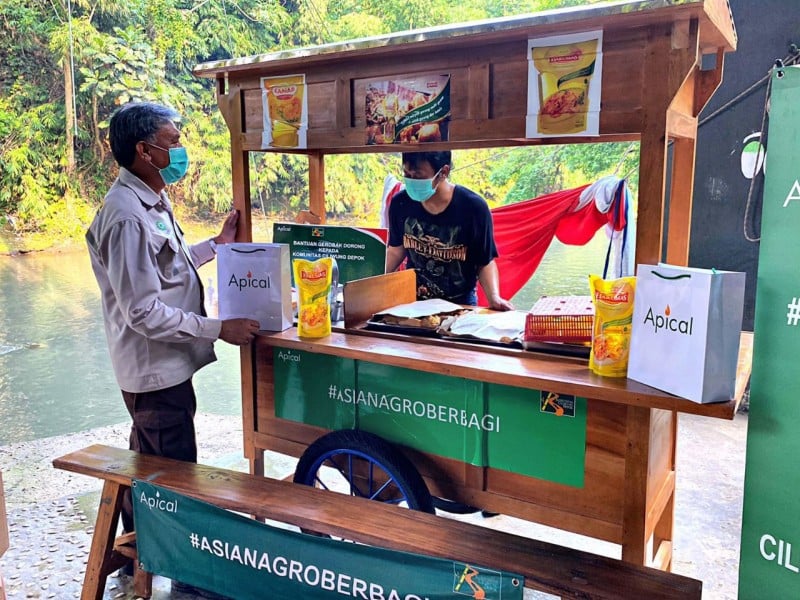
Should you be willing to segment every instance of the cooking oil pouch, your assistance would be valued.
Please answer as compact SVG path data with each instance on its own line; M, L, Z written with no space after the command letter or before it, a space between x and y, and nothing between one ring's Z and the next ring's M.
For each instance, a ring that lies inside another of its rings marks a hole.
M265 77L261 80L263 99L264 121L264 142L273 147L284 148L304 147L300 137L305 129L307 106L307 102L305 98L305 75L295 75L272 77Z
M550 134L573 134L585 130L587 126L587 113L589 109L588 93L590 80L594 72L599 40L593 39L585 41L549 46L535 47L532 51L532 59L539 74L540 111L538 117L540 132Z
M332 279L332 260L329 256L313 261L302 259L296 259L292 261L295 285L298 295L298 337L313 338L321 338L331 334L331 323L329 297Z
M614 377L625 377L627 373L630 346L636 277L625 277L606 281L597 275L590 275L590 288L595 310L589 368L598 375Z

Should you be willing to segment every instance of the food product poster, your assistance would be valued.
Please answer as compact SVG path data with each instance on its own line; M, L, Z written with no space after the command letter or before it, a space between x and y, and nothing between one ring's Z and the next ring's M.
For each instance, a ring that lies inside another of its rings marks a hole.
M602 30L528 40L528 106L526 122L526 137L575 136L594 136L599 134L599 118L601 94L602 58Z
M263 120L262 149L301 148L307 148L308 109L307 92L304 74L283 76L267 77L261 78Z
M365 102L366 122L366 144L421 143L447 141L450 115L450 74L440 75L420 76L395 80L367 82Z

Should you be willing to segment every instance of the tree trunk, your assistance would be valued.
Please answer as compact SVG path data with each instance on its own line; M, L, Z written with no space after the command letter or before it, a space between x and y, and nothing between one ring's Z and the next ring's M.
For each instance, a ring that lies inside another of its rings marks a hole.
M92 122L94 134L94 143L96 150L97 159L100 164L104 164L106 154L104 144L102 143L98 120L98 95L93 93L92 100Z
M70 59L68 52L63 61L64 69L65 108L66 132L66 145L67 173L70 177L74 175L75 171L74 130L75 116L73 99L74 93Z

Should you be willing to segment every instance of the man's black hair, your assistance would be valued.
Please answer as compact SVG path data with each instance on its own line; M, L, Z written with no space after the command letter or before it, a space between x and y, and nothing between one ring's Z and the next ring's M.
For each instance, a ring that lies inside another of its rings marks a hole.
M452 158L451 151L440 151L438 152L402 152L402 161L403 165L407 165L412 169L418 169L421 164L425 162L429 163L436 174L443 166L448 165L452 167Z
M144 102L134 102L125 105L118 109L111 118L109 128L109 141L113 156L121 167L129 168L134 162L136 144L141 141L151 141L159 129L168 123L177 121L181 116L174 110L159 104Z

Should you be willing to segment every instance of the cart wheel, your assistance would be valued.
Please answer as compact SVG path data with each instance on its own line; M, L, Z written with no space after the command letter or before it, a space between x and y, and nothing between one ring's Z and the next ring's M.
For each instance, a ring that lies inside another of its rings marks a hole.
M481 509L470 505L438 497L433 498L434 507L439 510L453 514L460 514L462 515L475 513L481 511Z
M360 430L337 430L324 435L308 446L298 462L293 482L401 506L428 513L435 513L433 501L425 483L413 464L397 449L379 436Z

